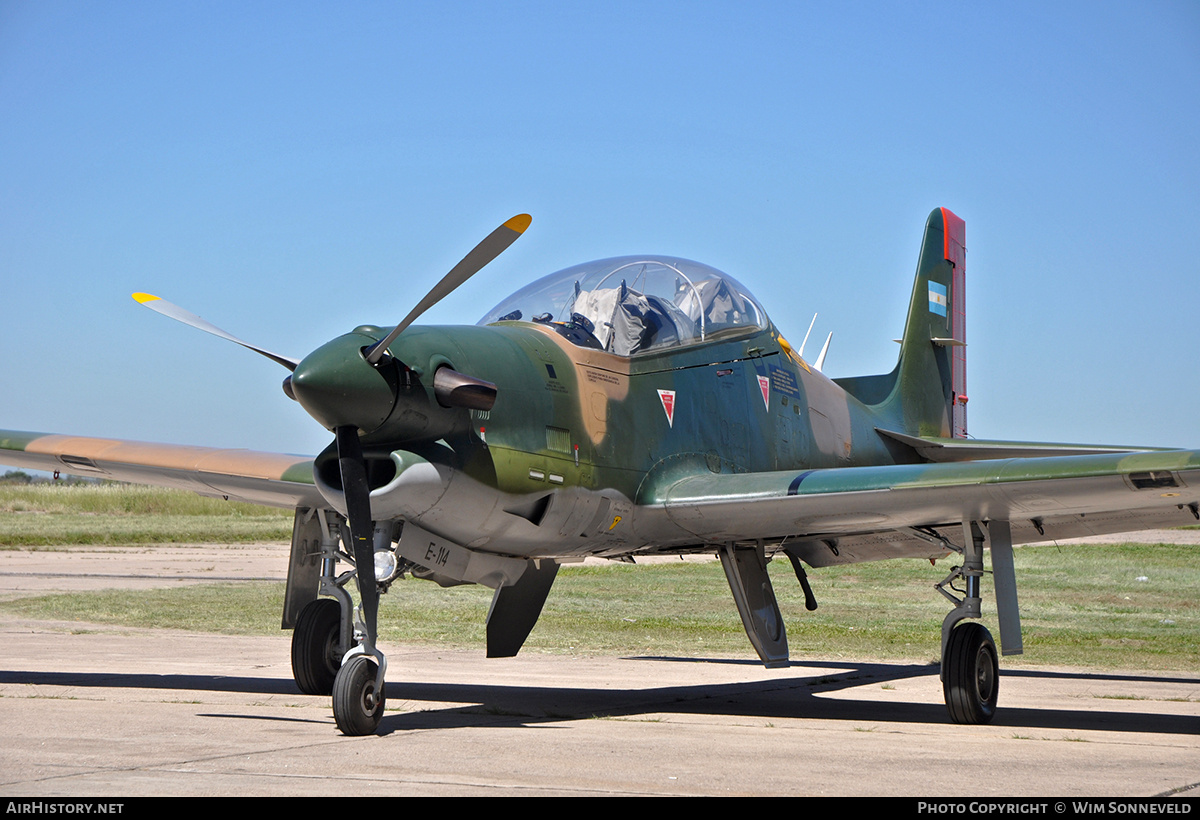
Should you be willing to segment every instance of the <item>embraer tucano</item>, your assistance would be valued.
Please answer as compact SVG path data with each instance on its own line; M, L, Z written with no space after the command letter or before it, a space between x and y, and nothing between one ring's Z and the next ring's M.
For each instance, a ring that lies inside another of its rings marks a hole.
M942 676L948 712L956 723L988 722L994 714L998 685L997 647L979 619L984 548L990 549L1003 651L1022 651L1012 545L1034 541L1193 523L1200 518L1200 452L983 441L966 437L965 222L944 208L928 216L897 365L887 374L831 380L786 342L752 293L733 277L694 261L655 255L609 258L546 276L503 300L475 326L417 326L412 322L509 246L531 223L527 215L515 216L486 238L394 328L362 325L300 359L281 355L238 339L179 307L147 294L133 295L146 307L259 352L290 370L283 390L335 437L316 458L0 430L0 464L175 487L296 510L282 625L291 629L295 681L305 693L331 694L338 728L351 735L375 732L384 707L385 658L376 645L377 597L404 574L445 584L479 583L495 590L487 622L487 654L496 657L516 655L536 622L560 564L594 556L623 560L651 554L715 553L722 563L747 634L764 664L787 664L787 635L765 566L772 557L788 557L812 610L816 605L803 568L898 557L937 558L955 552L963 560L938 587L953 605L942 627Z

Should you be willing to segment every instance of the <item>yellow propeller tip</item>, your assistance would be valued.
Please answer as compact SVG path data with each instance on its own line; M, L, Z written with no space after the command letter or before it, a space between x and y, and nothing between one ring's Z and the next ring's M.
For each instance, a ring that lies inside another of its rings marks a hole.
M151 301L161 300L160 298L151 294L139 292L131 294L132 298L138 302L144 304Z
M504 226L518 233L522 233L528 228L531 223L532 219L531 215L527 214L521 214L513 217L504 223Z

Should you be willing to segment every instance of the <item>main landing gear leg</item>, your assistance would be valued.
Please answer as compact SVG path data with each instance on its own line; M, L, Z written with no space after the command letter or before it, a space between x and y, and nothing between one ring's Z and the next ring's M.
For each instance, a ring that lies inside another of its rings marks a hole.
M942 628L942 656L941 671L945 700L951 718L955 723L977 724L990 722L994 715L997 701L999 673L996 645L987 629L978 623L958 623L964 619L981 617L980 582L983 571L983 553L984 535L978 523L964 521L963 567L956 568L936 588L956 606L945 618ZM957 579L965 580L965 592L950 585ZM947 591L946 586L963 594L960 598Z

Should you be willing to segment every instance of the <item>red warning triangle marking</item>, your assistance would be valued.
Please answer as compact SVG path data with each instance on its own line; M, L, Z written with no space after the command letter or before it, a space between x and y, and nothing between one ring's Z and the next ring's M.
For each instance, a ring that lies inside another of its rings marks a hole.
M770 380L767 376L758 375L757 377L764 403L765 408L769 411Z
M676 391L659 389L658 394L670 426L673 428L673 419L675 404Z

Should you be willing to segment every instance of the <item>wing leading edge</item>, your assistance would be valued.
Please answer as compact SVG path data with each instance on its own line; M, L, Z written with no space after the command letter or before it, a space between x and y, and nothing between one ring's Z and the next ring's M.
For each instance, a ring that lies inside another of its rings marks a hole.
M786 539L790 549L815 566L898 557L934 557L945 552L939 527L960 534L963 520L1006 520L1011 523L1013 544L1193 524L1200 518L1200 450L1087 455L759 473L699 475L678 480L644 502L662 506L673 525L710 543Z
M227 449L0 430L0 463L25 468L183 489L205 495L278 507L321 506L326 504L314 484L311 458L238 449Z

